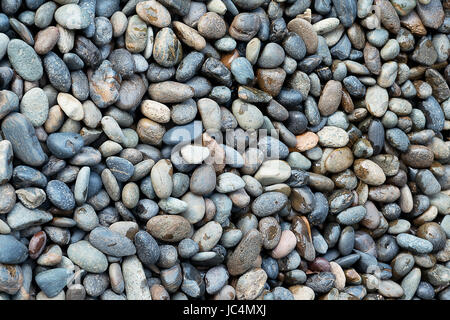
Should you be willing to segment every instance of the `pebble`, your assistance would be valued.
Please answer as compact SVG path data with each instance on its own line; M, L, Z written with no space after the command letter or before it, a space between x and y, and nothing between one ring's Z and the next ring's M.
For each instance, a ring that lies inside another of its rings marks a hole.
M9 41L7 48L7 52L9 60L15 71L24 79L28 81L36 81L40 79L43 75L43 68L41 60L32 47L25 43L23 40L13 39Z
M156 216L147 221L147 231L154 237L158 239L170 242L177 242L185 238L191 231L191 227L189 221L184 218L180 216L170 215L166 215L162 216Z
M100 251L94 247L87 241L82 240L70 245L67 250L67 254L70 260L85 270L92 273L102 273L106 271L108 267L108 262L106 256Z
M15 294L19 291L22 286L24 279L22 271L20 266L18 265L0 264L0 287L5 294L6 295L11 294L11 295Z
M362 206L355 206L357 207L352 207L347 209L343 211L337 215L337 221L342 224L345 225L351 225L359 222L365 217L366 213L366 209Z
M119 234L105 227L97 227L91 231L89 235L89 242L96 248L105 254L118 257L134 255L136 253L136 249L131 240L126 237Z
M412 252L420 254L427 253L431 252L433 250L433 246L432 243L427 240L419 238L419 237L404 233L397 235L396 239L399 246L406 249L411 250Z
M366 105L368 110L373 116L378 117L382 117L388 109L388 95L387 91L383 88L377 85L367 88L365 100Z
M46 191L48 198L52 204L59 208L63 210L72 210L75 206L75 201L74 196L70 189L64 182L57 180L52 180L47 183Z
M348 143L349 139L348 133L342 129L338 127L332 126L326 126L316 134L319 139L319 143L324 147L332 147L336 148L343 147Z
M151 296L149 288L147 285L143 285L143 283L146 283L146 279L143 267L137 256L133 255L125 258L122 264L122 271L124 280L126 296L128 300L151 300Z
M257 298L262 292L265 283L267 279L267 275L262 268L254 268L243 275L239 277L236 286L236 298L239 300L253 300Z
M228 272L232 275L239 275L245 273L253 264L254 260L259 254L261 249L262 243L262 237L260 233L256 230L251 230L245 234L231 255L227 263Z
M6 235L0 234L0 243L2 244L0 250L0 263L9 265L18 264L23 262L27 259L28 255L28 251L24 244L23 244L11 235Z
M66 285L68 279L70 275L68 270L64 268L57 268L45 271L38 274L35 279L38 286L44 292L47 297L52 298L59 294Z

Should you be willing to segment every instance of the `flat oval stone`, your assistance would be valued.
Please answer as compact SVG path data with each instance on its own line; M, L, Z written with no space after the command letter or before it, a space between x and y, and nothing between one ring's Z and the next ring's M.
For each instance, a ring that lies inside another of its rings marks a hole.
M365 217L366 213L366 209L362 206L355 206L357 207L352 207L345 210L338 214L337 219L337 221L341 224L347 225L351 225L357 223L363 219Z
M377 85L369 87L366 92L365 100L367 109L370 113L376 117L382 117L385 113L388 108L388 92L383 88Z
M149 85L148 91L151 99L155 100L161 103L177 103L182 102L191 98L194 96L194 89L187 84L179 83L172 81L167 81Z
M238 99L233 102L232 107L233 114L238 122L241 128L245 130L253 129L257 129L261 127L263 123L263 115L261 111L255 106L251 104L245 102L239 99Z
M410 250L415 253L419 254L430 253L433 249L433 247L432 243L425 239L420 238L412 235L410 234L402 233L398 235L397 235L396 239L399 246L407 250Z
M47 97L42 89L38 88L33 88L25 93L21 101L20 105L20 109L21 113L27 117L34 127L42 126L46 121L48 117L49 106Z
M239 300L253 300L257 298L262 292L267 279L267 274L263 269L259 268L254 268L241 276L237 281L236 286L236 298Z
M66 115L71 119L75 121L79 121L83 119L84 117L84 110L80 101L76 98L70 94L66 93L59 93L57 97L57 100L58 104Z
M204 164L195 169L191 176L190 183L190 189L193 193L201 195L207 194L211 192L215 189L216 185L216 177L214 167L208 164Z
M426 127L437 132L443 130L444 124L444 116L443 111L438 102L433 96L431 96L424 100L418 105L418 109L422 111L426 118Z
M146 84L139 75L132 75L127 79L122 81L119 92L119 97L115 104L119 108L123 110L130 110L136 108L139 104L141 102L142 98L146 92L147 88Z
M216 190L221 193L227 193L235 191L244 187L245 186L245 182L238 176L232 173L228 172L222 174L217 177L216 186Z
M87 241L82 240L70 245L67 250L67 254L70 260L88 272L95 273L102 273L106 271L108 267L108 262L106 256L100 251L94 247Z
M3 121L1 126L4 137L11 142L15 156L30 166L40 166L47 160L47 156L44 153L40 145L36 136L35 130L30 122L26 117L19 113L10 113Z
M71 81L69 69L62 59L58 57L55 53L49 51L44 57L43 61L44 67L50 82L55 89L62 92L68 92L71 87Z
M160 256L160 248L155 240L150 234L145 231L141 231L137 232L134 238L134 242L136 247L137 255L144 264L148 266L156 263Z
M118 257L134 255L136 253L136 249L132 241L126 237L109 229L105 227L97 227L90 232L89 237L89 242L96 248L105 254L112 256Z
M9 60L15 71L24 79L28 81L36 81L40 79L43 75L43 68L41 60L36 53L32 47L27 44L23 41L18 39L12 39L8 44L7 51Z
M48 198L55 206L63 210L72 210L75 206L75 200L73 194L67 185L63 182L59 180L52 180L47 183L46 191Z
M349 137L348 133L344 130L338 127L332 126L326 126L321 130L317 134L319 138L319 142L322 146L327 147L332 147L336 148L343 147L349 142Z
M90 18L88 12L80 7L79 5L73 3L69 3L62 6L58 8L55 12L54 16L56 21L62 26L67 29L72 30L78 30L83 29L89 26L90 22Z
M328 116L334 113L340 105L342 93L342 85L340 82L333 80L329 80L324 87L318 103L318 107L320 112L323 116Z
M210 251L219 241L222 235L222 228L218 222L211 221L206 224L197 230L191 238L198 244L200 251Z
M125 182L129 180L132 176L134 172L134 167L131 162L123 158L113 156L106 158L106 164L113 174L117 180L121 182Z
M252 204L252 211L256 216L261 217L265 217L273 214L283 209L285 205L286 205L288 201L288 197L284 194L279 192L266 192L261 195L254 200Z
M147 25L138 15L134 15L129 18L128 24L125 35L125 46L127 50L133 53L138 53L144 51L146 47L147 43L147 39L148 31Z
M254 177L263 185L268 185L285 182L290 176L291 174L291 169L287 162L280 160L269 160L264 162L256 173Z
M156 195L161 199L166 199L171 195L173 187L173 183L172 179L173 169L171 162L165 159L161 159L152 167L151 174L151 179L154 190Z
M349 148L345 147L343 148L339 148L332 151L328 156L325 161L325 167L327 171L334 173L341 172L345 170L351 166L354 160L352 152Z
M148 232L154 237L161 240L169 242L177 242L185 238L190 234L191 230L191 226L188 220L183 217L174 215L160 215L152 218L148 221L146 227Z

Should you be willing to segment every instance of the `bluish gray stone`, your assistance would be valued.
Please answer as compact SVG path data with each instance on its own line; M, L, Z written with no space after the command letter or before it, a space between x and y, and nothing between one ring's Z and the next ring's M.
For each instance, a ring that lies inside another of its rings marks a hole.
M137 255L144 265L149 266L155 264L158 260L160 256L160 249L155 239L147 232L142 230L137 232L134 238L134 242L136 247Z
M176 126L170 129L164 134L163 139L163 143L170 145L175 145L181 142L186 142L194 140L201 136L202 132L202 121L194 121L190 123L182 126Z
M269 136L266 136L258 140L258 149L262 151L264 155L266 160L281 159L286 159L289 154L289 149L284 143L277 139L273 137Z
M294 32L289 32L283 41L283 47L287 54L294 59L298 61L304 58L306 54L306 47L302 39L299 35Z
M402 152L406 152L410 144L409 139L405 132L397 128L391 128L393 129L388 129L386 132L386 138L391 145L395 148Z
M425 239L420 238L410 234L402 233L398 235L397 234L396 240L399 246L404 249L412 251L413 253L420 254L430 253L433 249L433 246L431 242Z
M26 246L21 242L11 235L4 235L0 234L0 263L9 264L19 264L25 261L28 257L28 250Z
M273 288L275 289L272 291L274 298L274 300L295 300L293 294L287 288L278 286L280 287Z
M196 51L192 51L184 57L178 66L176 72L175 77L177 81L184 82L189 80L195 76L200 69L204 60L204 54Z
M216 293L226 285L229 278L229 274L225 266L221 265L219 265L208 270L206 274L205 275L206 292L209 294L214 294Z
M181 286L181 290L188 296L193 298L197 298L203 296L205 292L205 284L201 275L199 271L195 267L188 263L182 263L183 277L183 281Z
M236 81L240 84L244 85L251 84L254 79L254 76L253 67L249 61L245 58L243 57L239 57L235 59L234 59L231 64L231 71Z
M48 136L47 141L47 146L52 153L52 154L61 159L65 159L70 158L77 154L81 149L84 145L83 139L80 134L76 133L66 132L56 132L58 133L53 133Z
M132 176L134 172L134 167L132 163L126 159L114 156L113 156L106 158L106 164L118 181L123 182L125 182L129 180Z
M29 120L23 115L15 112L8 115L3 121L1 127L4 137L11 142L14 152L14 156L31 166L40 166L47 160L47 156L43 151L36 136L35 130Z
M426 120L426 128L439 132L443 130L444 126L445 119L443 111L437 100L432 96L431 96L426 99L422 101L418 104L418 109L424 113Z
M415 179L416 184L425 195L432 195L440 192L441 190L441 186L436 178L431 171L427 169L423 169L418 172Z
M7 222L10 227L14 230L23 230L30 227L34 226L38 226L46 223L52 220L53 216L49 213L45 211L37 209L32 210L27 208L21 203L17 202L13 209L7 214Z
M340 60L344 60L348 58L350 54L351 48L351 43L349 39L345 34L338 42L337 44L333 46L330 50L331 55L336 58Z
M72 262L79 266L83 269L89 272L96 273L101 273L107 270L108 266L108 262L106 256L100 251L94 247L87 241L82 240L77 242L70 245L67 250L67 255Z
M69 279L71 272L64 268L56 268L41 272L35 276L35 280L40 289L45 293L47 297L51 298L54 297L60 293L66 285Z
M252 203L252 211L256 216L260 217L264 217L269 216L283 209L283 207L287 204L288 200L287 196L280 192L266 192L261 195L255 199Z
M67 66L62 59L53 52L49 52L44 56L43 61L44 67L50 82L54 88L61 92L69 92L71 85L71 79L69 70Z
M134 255L136 252L136 248L133 243L130 239L118 233L113 231L108 228L100 226L102 227L97 227L89 233L89 242L96 248L105 254L112 256L119 257Z
M21 165L14 167L12 180L13 181L13 185L17 188L36 187L45 188L47 184L47 180L46 176L39 171L35 169L28 166Z
M17 95L13 92L8 90L4 90L0 91L0 119L2 119L8 115L10 113L15 111L19 111L19 99Z
M57 180L52 180L48 182L46 189L47 196L51 203L57 207L63 210L72 210L75 206L75 200L72 192L68 186L64 182Z
M356 17L357 13L357 1L355 0L332 0L334 8L339 19L344 27L349 28L353 23Z
M337 215L337 221L341 224L347 225L351 225L359 222L363 219L366 214L366 209L362 206L356 206L347 209L341 212Z

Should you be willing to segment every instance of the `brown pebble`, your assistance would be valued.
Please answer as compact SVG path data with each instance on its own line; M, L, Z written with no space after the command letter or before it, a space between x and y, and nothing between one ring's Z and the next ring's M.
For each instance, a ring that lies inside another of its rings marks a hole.
M318 108L320 112L323 116L328 116L334 113L338 108L341 102L342 92L342 86L341 82L333 80L329 80L325 85L321 94L318 104Z
M286 77L286 73L284 69L280 68L276 68L274 69L257 69L256 74L256 80L259 88L274 97L278 95L283 85L284 81Z
M221 16L214 12L207 12L199 19L197 27L198 32L204 37L208 39L219 39L223 37L226 33L226 26L225 22Z
M53 49L59 39L59 31L57 27L51 26L47 28L38 32L35 37L35 41L34 48L37 54L44 55Z
M37 259L43 251L44 250L47 238L46 234L44 231L40 231L33 235L33 236L30 240L28 248L30 257L32 259Z
M432 151L428 147L420 145L411 145L406 152L401 154L401 158L406 165L415 168L426 168L430 167L434 160L434 155Z

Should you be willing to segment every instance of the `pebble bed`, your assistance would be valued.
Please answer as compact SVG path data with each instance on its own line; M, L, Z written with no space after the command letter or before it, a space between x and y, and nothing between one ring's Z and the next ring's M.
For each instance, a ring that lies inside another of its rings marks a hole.
M321 300L450 299L450 64L450 0L73 0L0 0L0 300L211 300Z

